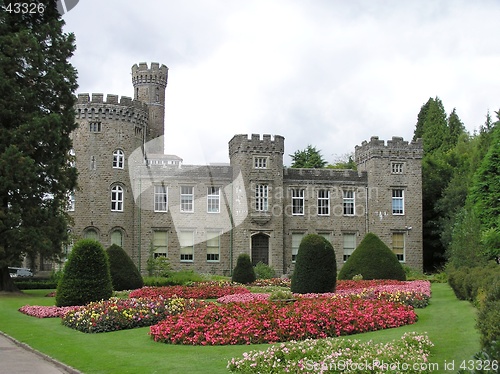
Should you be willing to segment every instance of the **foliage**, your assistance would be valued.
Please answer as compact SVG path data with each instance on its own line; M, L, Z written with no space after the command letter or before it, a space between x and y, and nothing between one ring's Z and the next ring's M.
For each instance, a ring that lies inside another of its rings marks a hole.
M337 336L401 326L414 323L417 317L412 307L383 300L369 300L345 298L335 299L324 298L318 299L301 299L292 303L276 303L269 301L260 301L247 303L209 304L203 308L188 311L169 317L150 328L150 333L155 341L173 344L203 345L252 344L269 343L294 340L314 339Z
M332 169L344 169L357 170L357 166L353 158L354 154L353 153L349 153L341 156L336 159L333 164L329 164L325 167L327 168Z
M144 287L140 289L132 291L128 296L132 298L146 298L151 299L162 298L166 299L175 296L186 298L203 299L215 299L226 295L240 293L249 293L248 289L244 287L233 285L227 282L202 282L187 286L150 287Z
M270 279L275 277L275 270L270 266L262 262L258 262L255 267L256 278L259 279Z
M137 268L131 259L127 254L120 246L113 244L106 250L109 259L110 271L114 291L131 290L143 287L143 280Z
M77 175L72 162L70 133L76 128L73 106L75 102L74 92L76 88L76 71L68 61L72 55L75 48L73 34L67 34L62 31L63 22L54 2L46 3L45 12L22 13L0 12L0 91L2 95L0 104L0 291L16 291L6 269L26 255L34 259L37 255L50 259L62 254L62 244L68 236L66 211L69 192L75 188Z
M90 302L109 299L112 295L112 282L109 267L109 261L105 251L100 243L91 239L82 239L75 244L69 256L64 269L64 274L57 287L56 302L56 306L65 306L84 305Z
M497 343L500 342L500 277L497 278L488 288L488 293L483 303L480 307L477 319L477 326L481 334L481 344L482 348L494 355L493 359L500 360L500 347Z
M254 282L256 279L256 274L249 255L245 253L243 253L238 256L236 267L233 270L232 281L244 284L248 284Z
M303 237L298 250L295 267L292 278L291 287L292 292L297 293L315 293L334 292L336 284L337 267L334 249L329 241L320 235L314 234L309 234Z
M430 355L430 348L434 346L427 335L422 335L415 333L405 333L400 339L385 343L363 342L358 340L331 338L316 340L307 340L300 342L289 342L271 346L264 351L256 350L244 353L242 358L229 360L227 367L231 372L240 373L258 373L262 374L314 372L345 373L378 372L398 374L402 372L403 368L409 368L404 373L426 373L425 368ZM404 356L400 352L405 352Z
M271 300L289 300L294 299L294 296L292 292L291 291L277 290L279 291L275 291L270 294L268 299Z
M50 280L15 280L14 283L18 289L22 290L33 289L53 289L57 287L57 282Z
M323 168L328 163L322 158L321 151L310 145L308 145L306 149L302 150L295 151L293 155L289 155L292 159L291 168Z
M147 260L147 264L146 266L149 277L169 277L171 273L171 265L169 259L165 256L160 256L154 257L154 253L150 253L150 255Z
M394 253L373 233L368 233L342 267L337 278L347 280L352 279L356 274L361 274L364 280L379 279L385 279L406 280L406 274Z

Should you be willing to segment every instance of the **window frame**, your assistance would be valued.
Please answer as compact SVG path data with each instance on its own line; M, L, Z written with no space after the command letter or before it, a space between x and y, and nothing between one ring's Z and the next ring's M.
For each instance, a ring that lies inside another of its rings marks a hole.
M267 156L254 156L253 165L254 169L267 169L268 167L268 161L269 157Z
M180 189L180 211L183 213L194 213L194 186L181 186ZM190 189L190 193L186 192L185 193L185 189Z
M194 230L180 230L179 233L180 235L178 236L179 242L180 262L186 262L190 263L194 262ZM191 234L190 240L189 243L183 242L186 238L185 239L184 234ZM190 250L186 251L187 248L190 248ZM185 256L190 256L186 258L182 257ZM191 253L186 253L189 252Z
M269 208L269 185L265 184L256 184L255 187L255 210L258 212L267 212Z
M330 216L330 190L326 189L321 189L317 191L317 208L318 208L317 212L318 216ZM327 197L321 196L320 197L320 193L323 193L326 192ZM324 212L325 210L326 208L326 213Z
M304 216L305 212L305 189L301 188L291 188L292 210L292 215L295 216Z
M404 174L404 170L405 164L404 162L394 161L392 162L391 163L391 174Z
M124 188L120 185L113 185L111 189L111 211L114 212L123 212L124 210Z
M153 248L153 258L156 258L161 256L166 257L168 257L168 230L166 229L154 229L153 232L153 236L151 244ZM165 241L161 243L163 245L158 245L159 242L164 239ZM164 234L164 237L160 237L158 233Z
M404 215L405 213L404 189L402 188L394 188L391 190L391 194L392 198L391 201L392 215ZM395 196L395 193L399 191L400 193L401 191L401 196Z
M116 149L113 153L113 161L112 165L113 169L124 169L124 164L125 156L123 150L119 149Z
M305 235L305 232L292 232L291 235L291 242L292 240L291 246L292 254L291 252L292 263L296 263L296 258L298 254L299 247L302 240ZM293 239L295 238L300 238L297 243L297 239Z
M162 184L163 185L154 185L154 212L168 212L168 187ZM164 191L158 191L161 187Z
M355 199L355 191L351 189L347 189L349 190L342 190L343 202L342 204L343 208L343 215L346 216L353 216L356 214ZM348 195L352 195L353 196L348 196Z
M342 233L343 241L342 243L343 247L343 262L345 263L352 254L356 248L356 234L347 232L348 233ZM346 239L351 236L353 242L351 247L351 243L347 243L350 246L346 246ZM351 251L350 252L350 253L347 252Z
M206 246L206 261L210 263L219 263L220 261L220 246L221 240L222 230L207 230L206 235L207 235ZM217 245L212 245L214 244L209 241L215 239L217 239ZM213 258L209 259L209 255L216 256ZM210 251L210 249L214 249L212 248L216 248L216 251ZM216 234L214 235L212 237L212 234ZM216 252L217 253L212 253L212 252Z
M218 186L210 186L208 187L207 188L207 213L213 214L214 213L220 213L220 202L221 188ZM214 191L218 191L215 194Z
M396 256L399 262L404 263L405 261L406 238L404 232L393 232L392 235L392 251ZM402 246L400 245L396 246L396 244L400 244L401 243L396 243L395 237L397 236L402 238ZM400 249L400 251L396 251L396 249ZM403 253L397 253L401 251Z

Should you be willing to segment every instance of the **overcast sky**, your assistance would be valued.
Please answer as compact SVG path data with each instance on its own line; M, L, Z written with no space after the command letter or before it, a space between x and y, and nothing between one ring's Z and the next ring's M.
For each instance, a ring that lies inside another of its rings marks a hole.
M488 109L492 115L500 109L500 43L499 38L500 0L364 0L140 0L83 0L63 17L66 23L64 30L75 34L77 49L71 61L78 70L79 93L102 93L133 97L130 69L133 64L141 62L158 62L169 66L169 79L166 94L166 153L176 154L189 164L205 164L211 162L229 162L227 144L234 134L278 134L285 137L285 164L290 164L289 154L304 149L310 144L318 148L328 162L354 150L354 146L376 134L385 140L397 135L411 141L419 109L431 97L440 96L448 115L454 107L470 133L483 124Z

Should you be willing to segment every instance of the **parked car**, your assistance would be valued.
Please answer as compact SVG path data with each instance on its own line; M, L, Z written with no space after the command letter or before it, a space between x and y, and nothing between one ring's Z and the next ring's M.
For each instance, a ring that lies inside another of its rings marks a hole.
M10 275L12 278L21 277L32 277L33 275L32 271L30 269L26 268L8 267Z

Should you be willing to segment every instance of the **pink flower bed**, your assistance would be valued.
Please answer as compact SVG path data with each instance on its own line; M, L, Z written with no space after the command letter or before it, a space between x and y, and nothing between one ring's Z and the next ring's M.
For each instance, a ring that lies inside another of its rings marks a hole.
M157 324L150 327L150 334L155 341L174 344L205 345L246 344L267 343L294 340L314 339L344 335L395 327L413 323L418 319L412 307L383 300L367 300L350 298L322 299L304 299L291 303L260 301L249 303L209 304L205 307L168 317Z
M229 284L212 283L206 282L208 283L199 283L192 286L176 286L154 287L145 287L132 291L129 295L130 298L146 298L150 299L165 298L163 299L171 298L175 296L188 299L192 298L197 299L214 299L231 294L246 293L250 292L247 288L240 286L236 286Z
M35 306L25 305L18 310L27 315L39 318L49 318L64 317L68 312L72 311L77 310L82 307L76 306L63 307L49 306Z

